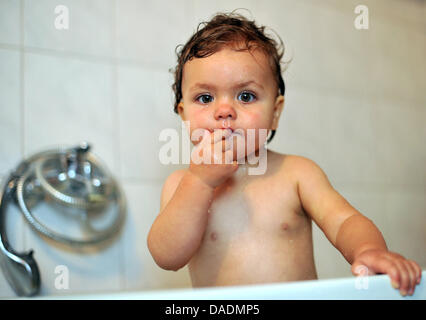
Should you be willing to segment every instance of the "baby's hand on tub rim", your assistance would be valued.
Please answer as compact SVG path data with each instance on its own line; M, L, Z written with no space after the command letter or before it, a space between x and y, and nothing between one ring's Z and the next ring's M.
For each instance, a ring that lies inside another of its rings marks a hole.
M396 253L381 249L370 249L360 253L354 260L351 270L354 275L360 275L360 271L364 269L360 266L365 266L368 271L368 275L383 274L388 274L391 280L392 288L399 289L402 296L409 295L413 295L416 285L420 284L422 271L418 264L414 261L408 260L401 255Z

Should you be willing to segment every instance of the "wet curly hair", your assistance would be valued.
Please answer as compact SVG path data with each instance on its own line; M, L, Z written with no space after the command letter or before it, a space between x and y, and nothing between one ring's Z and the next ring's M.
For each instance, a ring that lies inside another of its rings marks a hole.
M185 45L178 45L175 50L177 57L177 64L176 68L171 70L174 74L174 81L172 88L175 96L174 107L174 112L178 114L178 106L182 98L182 85L183 69L186 62L194 58L200 58L207 57L219 51L225 46L243 42L246 43L244 47L238 51L250 51L253 49L261 49L269 59L270 65L275 76L279 91L277 94L285 95L285 85L282 75L281 60L284 54L284 46L281 38L277 35L278 42L265 34L265 26L258 27L255 22L234 11L230 13L217 13L209 22L201 22L198 26L196 31L187 42ZM267 141L269 143L273 138L275 134L275 130L271 130L271 134Z

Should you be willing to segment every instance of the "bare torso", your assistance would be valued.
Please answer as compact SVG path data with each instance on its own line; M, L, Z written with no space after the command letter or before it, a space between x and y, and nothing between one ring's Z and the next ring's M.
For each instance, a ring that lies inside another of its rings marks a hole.
M296 177L291 166L295 156L281 154L267 150L267 171L262 175L247 175L247 166L241 165L233 177L217 188L210 208L208 224L200 248L188 264L193 287L236 285L317 279L313 255L312 232L311 220L304 211L298 195Z

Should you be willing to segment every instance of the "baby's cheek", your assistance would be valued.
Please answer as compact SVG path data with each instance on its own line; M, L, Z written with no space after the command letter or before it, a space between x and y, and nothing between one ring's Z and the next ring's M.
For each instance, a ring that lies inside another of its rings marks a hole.
M253 113L248 117L246 122L247 124L246 128L249 129L254 129L256 133L257 136L260 130L261 129L268 129L270 128L270 124L266 118L262 114L258 113Z
M252 114L249 121L246 122L247 124L245 132L246 138L246 144L256 149L265 142L266 142L267 138L268 131L267 130L268 126L262 118L262 116L257 114Z
M201 115L200 112L192 112L187 114L187 117L185 121L185 125L188 133L190 133L190 137L197 136L197 135L201 129L202 132L202 128L205 128L206 126L204 122L205 116ZM201 131L201 135L202 137L202 133Z
M202 112L201 110L191 110L191 111L187 113L187 117L186 120L190 122L191 128L196 128L200 127L200 124L205 117Z

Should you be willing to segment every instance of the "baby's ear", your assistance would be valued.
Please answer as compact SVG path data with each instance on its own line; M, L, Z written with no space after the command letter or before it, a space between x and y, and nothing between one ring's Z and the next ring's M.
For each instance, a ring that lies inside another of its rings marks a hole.
M274 109L272 126L271 129L276 130L278 126L279 119L282 111L284 107L284 97L283 95L279 95L276 99L275 102Z
M183 102L179 102L178 106L177 107L178 114L182 117L183 113Z
M275 112L278 108L279 110L279 112L281 112L284 106L284 103L285 99L283 95L278 95L275 101Z

